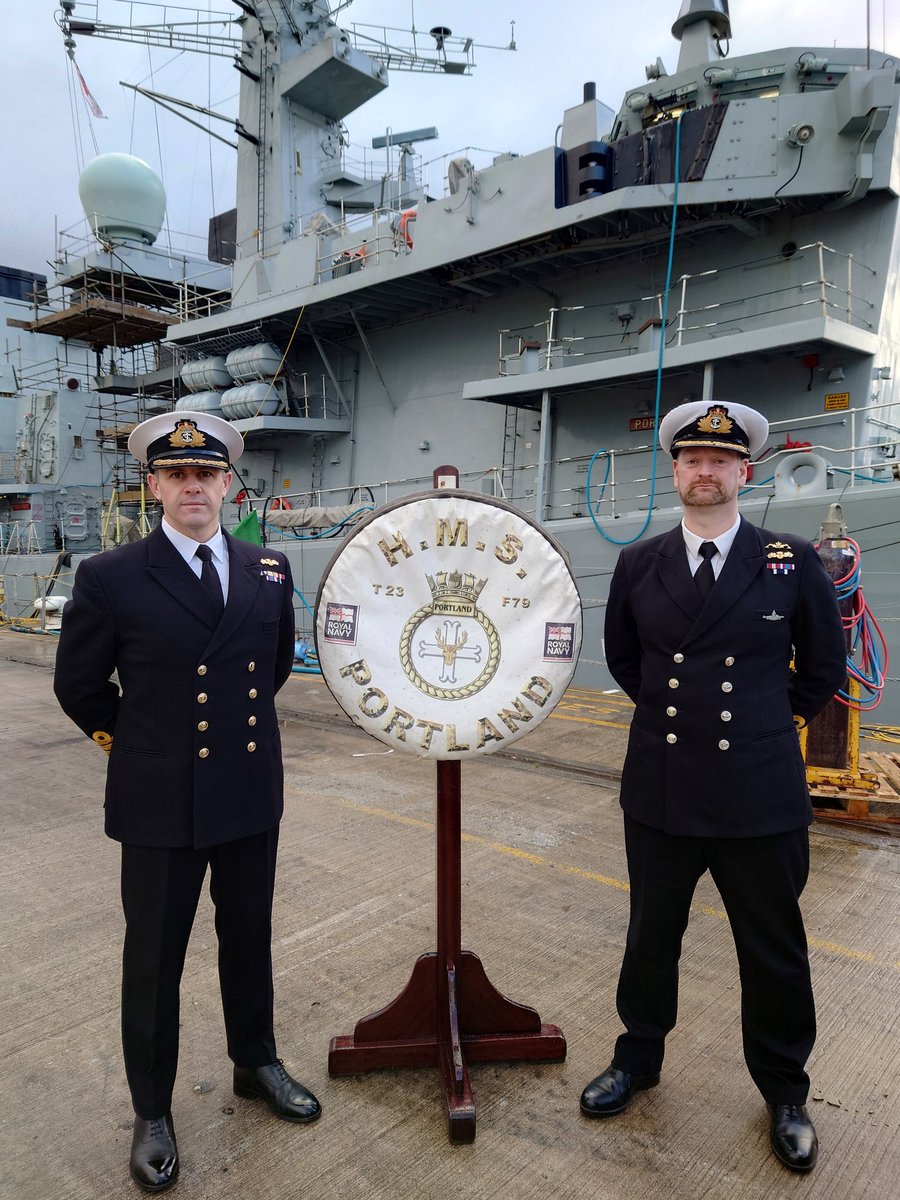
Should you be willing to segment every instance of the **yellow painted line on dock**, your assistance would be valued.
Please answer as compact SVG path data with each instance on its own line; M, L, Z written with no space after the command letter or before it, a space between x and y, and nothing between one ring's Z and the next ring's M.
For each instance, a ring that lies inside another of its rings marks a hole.
M566 872L588 880L594 882L600 883L605 886L628 892L630 891L630 886L628 882L596 873L584 870L574 866L568 866L564 868Z
M555 710L549 716L554 719L628 730L629 722L602 718L624 715L634 709L633 703L623 694L606 694L597 690L569 688L561 699Z
M576 722L622 729L629 729L628 723L608 721L597 718L565 715L557 710L550 714L550 719L558 719Z
M461 832L462 842L483 846L503 855L528 862L533 865L550 867L585 880L626 892L631 891L627 881L586 870L576 866L559 864L546 857L470 833ZM341 804L357 812L396 823L434 832L436 828L434 822L401 814L375 806L358 804L344 799ZM828 952L849 959L885 966L890 969L900 971L900 961L880 963L874 954L827 940L808 938L810 948ZM690 910L727 922L727 914L724 910L704 905L692 905Z
M874 954L853 949L831 941L808 938L809 945L817 949L824 950L846 957L870 963L877 964L877 960ZM900 963L889 964L896 969L900 967Z

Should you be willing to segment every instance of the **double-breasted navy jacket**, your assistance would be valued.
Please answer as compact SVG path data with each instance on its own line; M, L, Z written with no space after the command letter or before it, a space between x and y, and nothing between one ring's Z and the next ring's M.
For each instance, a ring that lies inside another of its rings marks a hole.
M230 557L228 598L224 612L216 613L213 599L160 528L144 539L86 559L77 570L71 600L66 604L58 649L54 687L62 708L87 735L109 750L104 823L109 837L132 845L205 847L245 837L275 827L283 812L283 768L274 697L291 673L294 642L293 587L289 564L281 553L224 536Z
M805 827L813 818L794 716L812 719L847 679L845 641L834 586L811 544L798 538L757 528L743 519L715 586L704 605L693 581L680 528L623 549L613 575L605 621L605 653L611 674L635 704L620 794L621 807L634 819L672 834L705 837L762 836Z

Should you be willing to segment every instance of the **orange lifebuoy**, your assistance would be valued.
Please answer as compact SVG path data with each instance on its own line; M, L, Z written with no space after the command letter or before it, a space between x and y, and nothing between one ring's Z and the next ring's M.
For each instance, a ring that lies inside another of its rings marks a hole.
M270 507L273 510L289 510L293 507L286 498L280 497L275 497L272 501Z
M410 249L413 247L413 238L409 228L410 223L417 219L417 209L406 210L401 214L400 225L400 235Z

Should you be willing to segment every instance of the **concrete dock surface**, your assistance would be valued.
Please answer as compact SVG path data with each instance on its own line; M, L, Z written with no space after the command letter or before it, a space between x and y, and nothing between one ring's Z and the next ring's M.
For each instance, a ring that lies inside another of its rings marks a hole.
M171 1194L185 1200L394 1200L538 1200L764 1200L806 1196L822 1200L892 1200L900 1195L900 838L817 823L811 830L812 870L804 901L819 1019L809 1106L821 1143L819 1164L808 1177L787 1172L769 1152L767 1114L742 1061L737 963L720 898L707 876L698 888L682 961L679 1023L668 1042L662 1082L613 1119L588 1122L577 1110L581 1088L607 1065L619 1030L614 996L629 911L617 782L630 712L621 698L571 690L551 718L507 754L462 764L463 945L479 954L494 985L562 1028L569 1045L565 1063L473 1066L478 1135L472 1146L449 1143L438 1070L393 1070L329 1079L327 1043L400 992L419 953L434 949L435 765L388 749L352 728L316 676L294 676L279 696L287 786L275 907L276 1034L285 1065L323 1101L323 1119L308 1128L277 1121L263 1105L233 1096L219 1000L211 904L201 900L182 986L182 1046L173 1109L182 1173ZM1 633L4 864L0 876L0 1048L4 1080L0 1105L0 1196L7 1200L83 1200L140 1194L127 1173L132 1114L121 1061L118 1008L122 921L118 890L119 846L103 837L101 805L106 759L59 711L52 694L53 638Z

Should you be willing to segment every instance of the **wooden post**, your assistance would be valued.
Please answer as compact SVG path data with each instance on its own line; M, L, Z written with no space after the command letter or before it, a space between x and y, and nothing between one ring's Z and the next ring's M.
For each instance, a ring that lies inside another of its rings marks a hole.
M443 1080L450 1141L470 1144L476 1136L476 1111L468 1070L468 1062L515 1061L562 1061L566 1054L566 1040L557 1025L543 1025L536 1010L509 1000L491 984L477 955L461 949L461 762L440 760L436 763L437 871L436 919L437 951L419 956L407 986L388 1006L358 1021L353 1034L335 1037L329 1044L328 1074L339 1076L388 1067L439 1066Z

